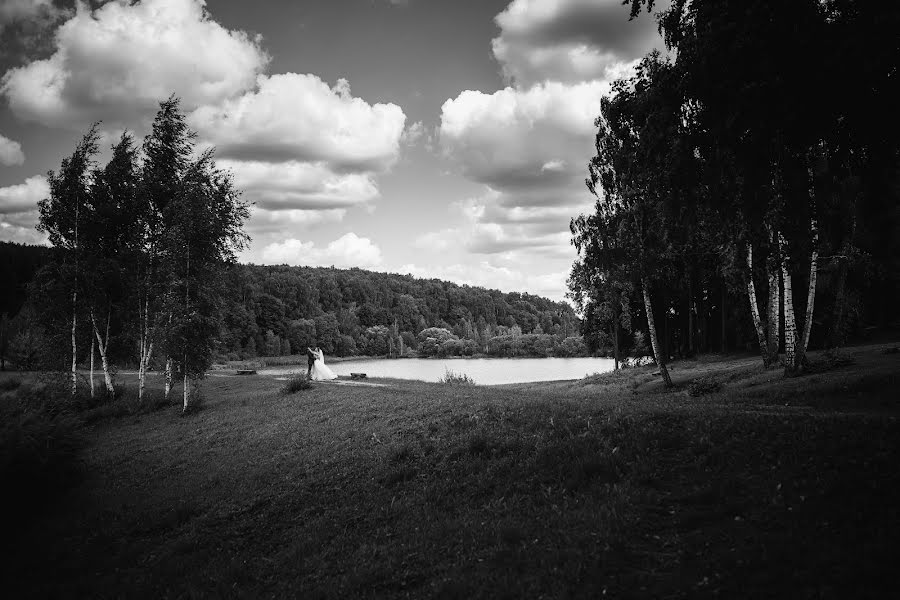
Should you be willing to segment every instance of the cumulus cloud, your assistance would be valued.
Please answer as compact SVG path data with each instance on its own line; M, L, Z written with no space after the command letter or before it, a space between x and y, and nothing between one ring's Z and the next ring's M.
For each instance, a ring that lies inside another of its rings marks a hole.
M51 0L4 0L0 5L0 32L8 24L20 22L31 22L36 21L44 23L51 22L65 13L62 9L56 7Z
M20 165L24 163L25 157L23 152L19 143L0 134L0 164L7 166Z
M327 163L337 170L384 170L396 161L406 116L398 105L390 104L369 104L360 98L352 97L348 81L340 78L333 88L313 74L288 73L269 76L260 75L253 90L219 104L200 107L190 117L190 123L203 137L216 145L221 156L233 158L251 158L275 161L292 160Z
M347 80L340 80L332 87L314 75L287 74L258 77L256 88L218 104L201 106L187 118L205 143L217 146L219 165L234 172L236 185L256 207L248 227L252 233L270 231L273 222L301 228L342 219L347 209L368 204L380 196L376 176L391 168L398 158L406 117L398 106L391 104L371 104L352 95Z
M36 175L26 179L24 183L0 188L0 215L37 211L37 203L49 195L49 187L46 177L42 175Z
M267 245L261 252L261 263L266 264L280 264L314 266L359 267L365 268L378 267L382 262L381 249L368 238L358 236L351 232L331 242L324 247L318 247L312 242L306 242L293 238Z
M293 161L274 163L258 161L226 160L218 161L219 166L233 171L236 186L244 192L248 199L267 210L316 209L344 208L365 203L376 198L379 193L372 174L368 173L335 173L324 164Z
M553 297L562 296L566 273L573 257L568 226L572 217L591 208L593 200L584 186L587 162L594 153L595 119L600 113L600 102L613 79L629 75L637 59L661 43L654 19L645 15L629 23L629 9L618 0L514 0L495 19L501 34L491 42L494 55L510 85L493 93L468 90L443 103L439 130L441 148L469 180L485 185L484 195L459 203L463 225L425 233L415 241L420 248L460 246L470 253L485 256L493 266L517 273L520 264L545 265L554 272L538 274L558 286Z
M81 129L94 120L130 126L145 120L156 111L159 101L174 93L181 98L185 109L218 102L251 88L269 60L256 39L240 31L229 31L208 17L204 0L144 0L138 3L114 0L94 10L79 1L74 15L56 30L53 55L8 71L3 77L0 90L17 117L49 125Z
M491 42L494 56L500 62L504 76L522 86L549 79L567 82L575 82L615 77L623 65L641 57L654 47L662 48L662 41L654 18L646 15L629 21L630 6L622 4L621 0L514 0L507 8L494 18L502 33Z
M457 98L447 100L442 107L440 137L443 149L462 166L464 174L475 181L501 188L530 190L556 188L562 182L570 181L576 173L581 180L585 162L593 152L594 120L600 111L600 100L610 87L605 81L593 81L571 85L555 82L544 82L524 90L509 87L490 94L471 90L462 92ZM541 198L539 193L532 198L535 203L555 203L552 197Z
M38 233L34 228L38 221L37 203L49 195L49 186L45 177L40 174L26 179L23 183L4 187L0 187L0 240L36 244L46 242L46 235Z
M272 211L253 206L250 211L250 217L246 225L247 231L255 238L260 235L268 237L279 233L283 236L287 232L292 232L309 230L317 226L340 222L346 215L346 209L295 209Z

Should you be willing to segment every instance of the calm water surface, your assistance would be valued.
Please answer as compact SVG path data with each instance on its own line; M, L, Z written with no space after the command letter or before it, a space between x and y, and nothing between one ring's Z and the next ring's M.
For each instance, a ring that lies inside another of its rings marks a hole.
M474 379L476 384L489 385L543 381L580 379L589 374L605 372L613 370L613 360L605 358L534 358L512 359L406 359L393 360L382 359L336 362L330 363L326 356L326 363L338 376L349 376L351 372L364 372L370 377L387 377L437 382L444 376L447 369L457 373L463 373ZM306 371L305 363L302 367L286 367L261 370L259 374L277 376Z

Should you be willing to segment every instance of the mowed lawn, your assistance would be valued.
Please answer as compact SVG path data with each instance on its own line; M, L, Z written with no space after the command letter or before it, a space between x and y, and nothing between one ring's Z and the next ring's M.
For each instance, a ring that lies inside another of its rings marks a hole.
M4 544L11 551L4 564L7 597L292 597L585 598L608 597L838 598L891 596L896 587L896 549L900 526L900 356L872 346L849 351L854 363L787 381L752 358L675 363L671 371L680 389L664 393L651 367L577 381L500 387L455 386L380 379L376 387L324 382L290 396L278 392L283 383L266 377L211 377L202 385L207 402L201 412L182 418L176 408L89 425L82 483L57 498ZM697 398L687 395L687 382L700 376L713 377L723 388Z

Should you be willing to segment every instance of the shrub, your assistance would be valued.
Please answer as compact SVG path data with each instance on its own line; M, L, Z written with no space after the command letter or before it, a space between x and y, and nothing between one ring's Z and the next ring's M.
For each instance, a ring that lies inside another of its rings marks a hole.
M20 387L22 383L21 379L14 377L1 380L0 383L0 391L11 391L15 390Z
M0 479L4 492L0 497L0 512L11 527L21 524L20 517L36 510L45 502L57 496L60 491L77 483L81 474L79 456L83 441L79 431L79 422L65 399L54 386L41 384L36 386L20 386L16 393L0 404Z
M463 373L457 373L449 369L445 369L445 375L441 378L440 383L454 385L474 385L475 381L470 377Z
M288 380L282 388L282 393L286 395L309 389L313 386L312 385L305 375L296 375Z
M721 384L717 381L708 377L696 379L689 384L688 393L690 397L697 397L717 392L721 389Z

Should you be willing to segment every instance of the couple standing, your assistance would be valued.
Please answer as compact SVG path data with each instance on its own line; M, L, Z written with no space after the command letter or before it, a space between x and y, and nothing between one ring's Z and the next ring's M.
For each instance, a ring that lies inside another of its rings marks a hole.
M308 366L307 379L319 381L326 380L332 380L338 377L330 368L325 365L323 352L317 346L314 350L307 347Z

